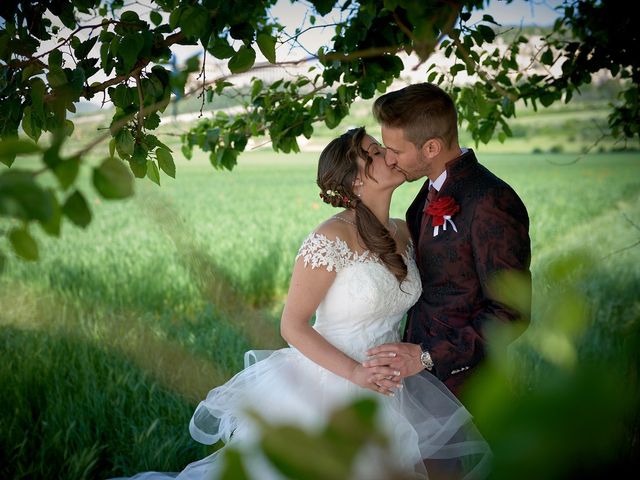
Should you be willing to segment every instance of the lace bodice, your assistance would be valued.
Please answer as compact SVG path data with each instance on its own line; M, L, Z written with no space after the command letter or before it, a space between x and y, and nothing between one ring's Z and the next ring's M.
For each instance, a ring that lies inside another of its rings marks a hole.
M379 344L400 341L399 325L406 311L418 300L421 290L421 284L414 257L411 243L403 256L408 268L407 277L400 286L395 277L379 259L376 255L369 252L358 253L351 250L346 243L339 238L333 240L314 232L305 239L295 259L302 258L306 268L324 268L331 272L336 271L336 277L316 312L314 328L335 346L353 358L359 360L365 360L365 350Z

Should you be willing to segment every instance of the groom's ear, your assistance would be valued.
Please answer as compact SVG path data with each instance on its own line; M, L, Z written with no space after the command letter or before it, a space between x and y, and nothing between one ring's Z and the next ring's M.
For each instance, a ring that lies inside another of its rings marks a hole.
M426 141L421 148L423 156L427 158L433 158L437 156L441 153L443 149L443 145L441 140L437 138L433 138Z

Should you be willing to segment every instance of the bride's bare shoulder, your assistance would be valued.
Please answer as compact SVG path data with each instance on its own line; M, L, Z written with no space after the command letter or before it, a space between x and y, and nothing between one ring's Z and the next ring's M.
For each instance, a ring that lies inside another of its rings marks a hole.
M339 239L348 243L349 243L354 233L355 227L350 224L335 217L330 217L323 222L314 229L313 233L322 235L331 240Z

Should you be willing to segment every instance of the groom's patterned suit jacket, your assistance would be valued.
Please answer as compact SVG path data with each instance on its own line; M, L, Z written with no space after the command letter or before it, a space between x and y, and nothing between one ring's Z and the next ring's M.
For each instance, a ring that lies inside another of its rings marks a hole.
M433 373L457 394L460 386L485 356L486 338L484 329L490 320L512 321L520 319L519 315L491 297L489 286L494 274L504 270L516 270L525 273L530 304L530 255L529 220L525 206L510 186L479 164L472 150L468 150L459 157L447 163L447 178L436 198L451 196L461 208L452 218L458 232L449 224L446 232L441 225L436 237L430 219L421 233L420 228L429 183L428 179L407 212L406 218L414 242L423 288L422 296L409 312L404 337L405 341L419 344L430 352L434 362ZM527 311L523 319L529 316Z

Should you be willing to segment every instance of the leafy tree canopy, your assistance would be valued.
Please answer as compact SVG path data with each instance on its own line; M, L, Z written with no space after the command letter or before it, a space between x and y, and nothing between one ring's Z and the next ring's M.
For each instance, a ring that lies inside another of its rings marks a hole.
M9 168L0 169L0 217L9 218L5 234L18 255L28 260L38 259L38 248L28 228L36 222L49 234L58 236L63 218L83 227L90 223L92 213L77 181L80 169L91 169L93 186L104 199L122 199L133 194L133 177L147 177L159 184L161 172L175 177L173 151L152 133L160 124L160 115L172 99L196 93L205 101L237 91L232 83L234 76L266 66L255 62L259 51L269 64L293 63L283 58L291 45L299 45L303 31L330 25L336 29L333 38L303 61L316 61L305 73L268 84L256 77L241 94L242 111L232 114L221 112L200 122L182 137L182 153L190 159L194 147L208 152L213 167L232 169L251 136L268 136L275 151L298 151L297 137L310 138L318 121L334 129L357 98L367 99L387 89L404 68L400 53L414 54L424 63L437 50L456 63L444 73L430 67L426 80L448 87L475 142L487 142L496 134L501 141L511 135L508 121L515 116L517 99L536 107L570 100L582 85L590 83L593 73L605 70L620 78L624 87L608 118L612 136L630 139L640 136L639 106L640 46L634 13L617 0L566 0L550 33L538 42L525 69L518 60L531 44L526 34L512 35L506 48L497 48L494 42L501 29L491 16L485 14L480 22L470 23L471 12L485 8L487 0L438 1L386 0L308 0L308 24L290 35L269 13L276 0L149 0L148 8L137 2L127 7L123 0L2 0L0 6L0 161ZM68 117L78 101L107 98L116 106L107 134L75 150L63 144L75 127ZM199 71L204 77L204 62L225 62L230 74L214 79L204 79L194 93L188 90L188 76ZM192 57L180 68L170 62L174 45L201 45L205 57ZM36 154L42 165L30 169L14 163L18 156ZM90 150L104 150L104 160L94 167L83 160ZM42 172L52 172L58 184L46 187L39 179ZM461 86L452 82L463 71L475 79ZM0 252L0 270L5 260Z

